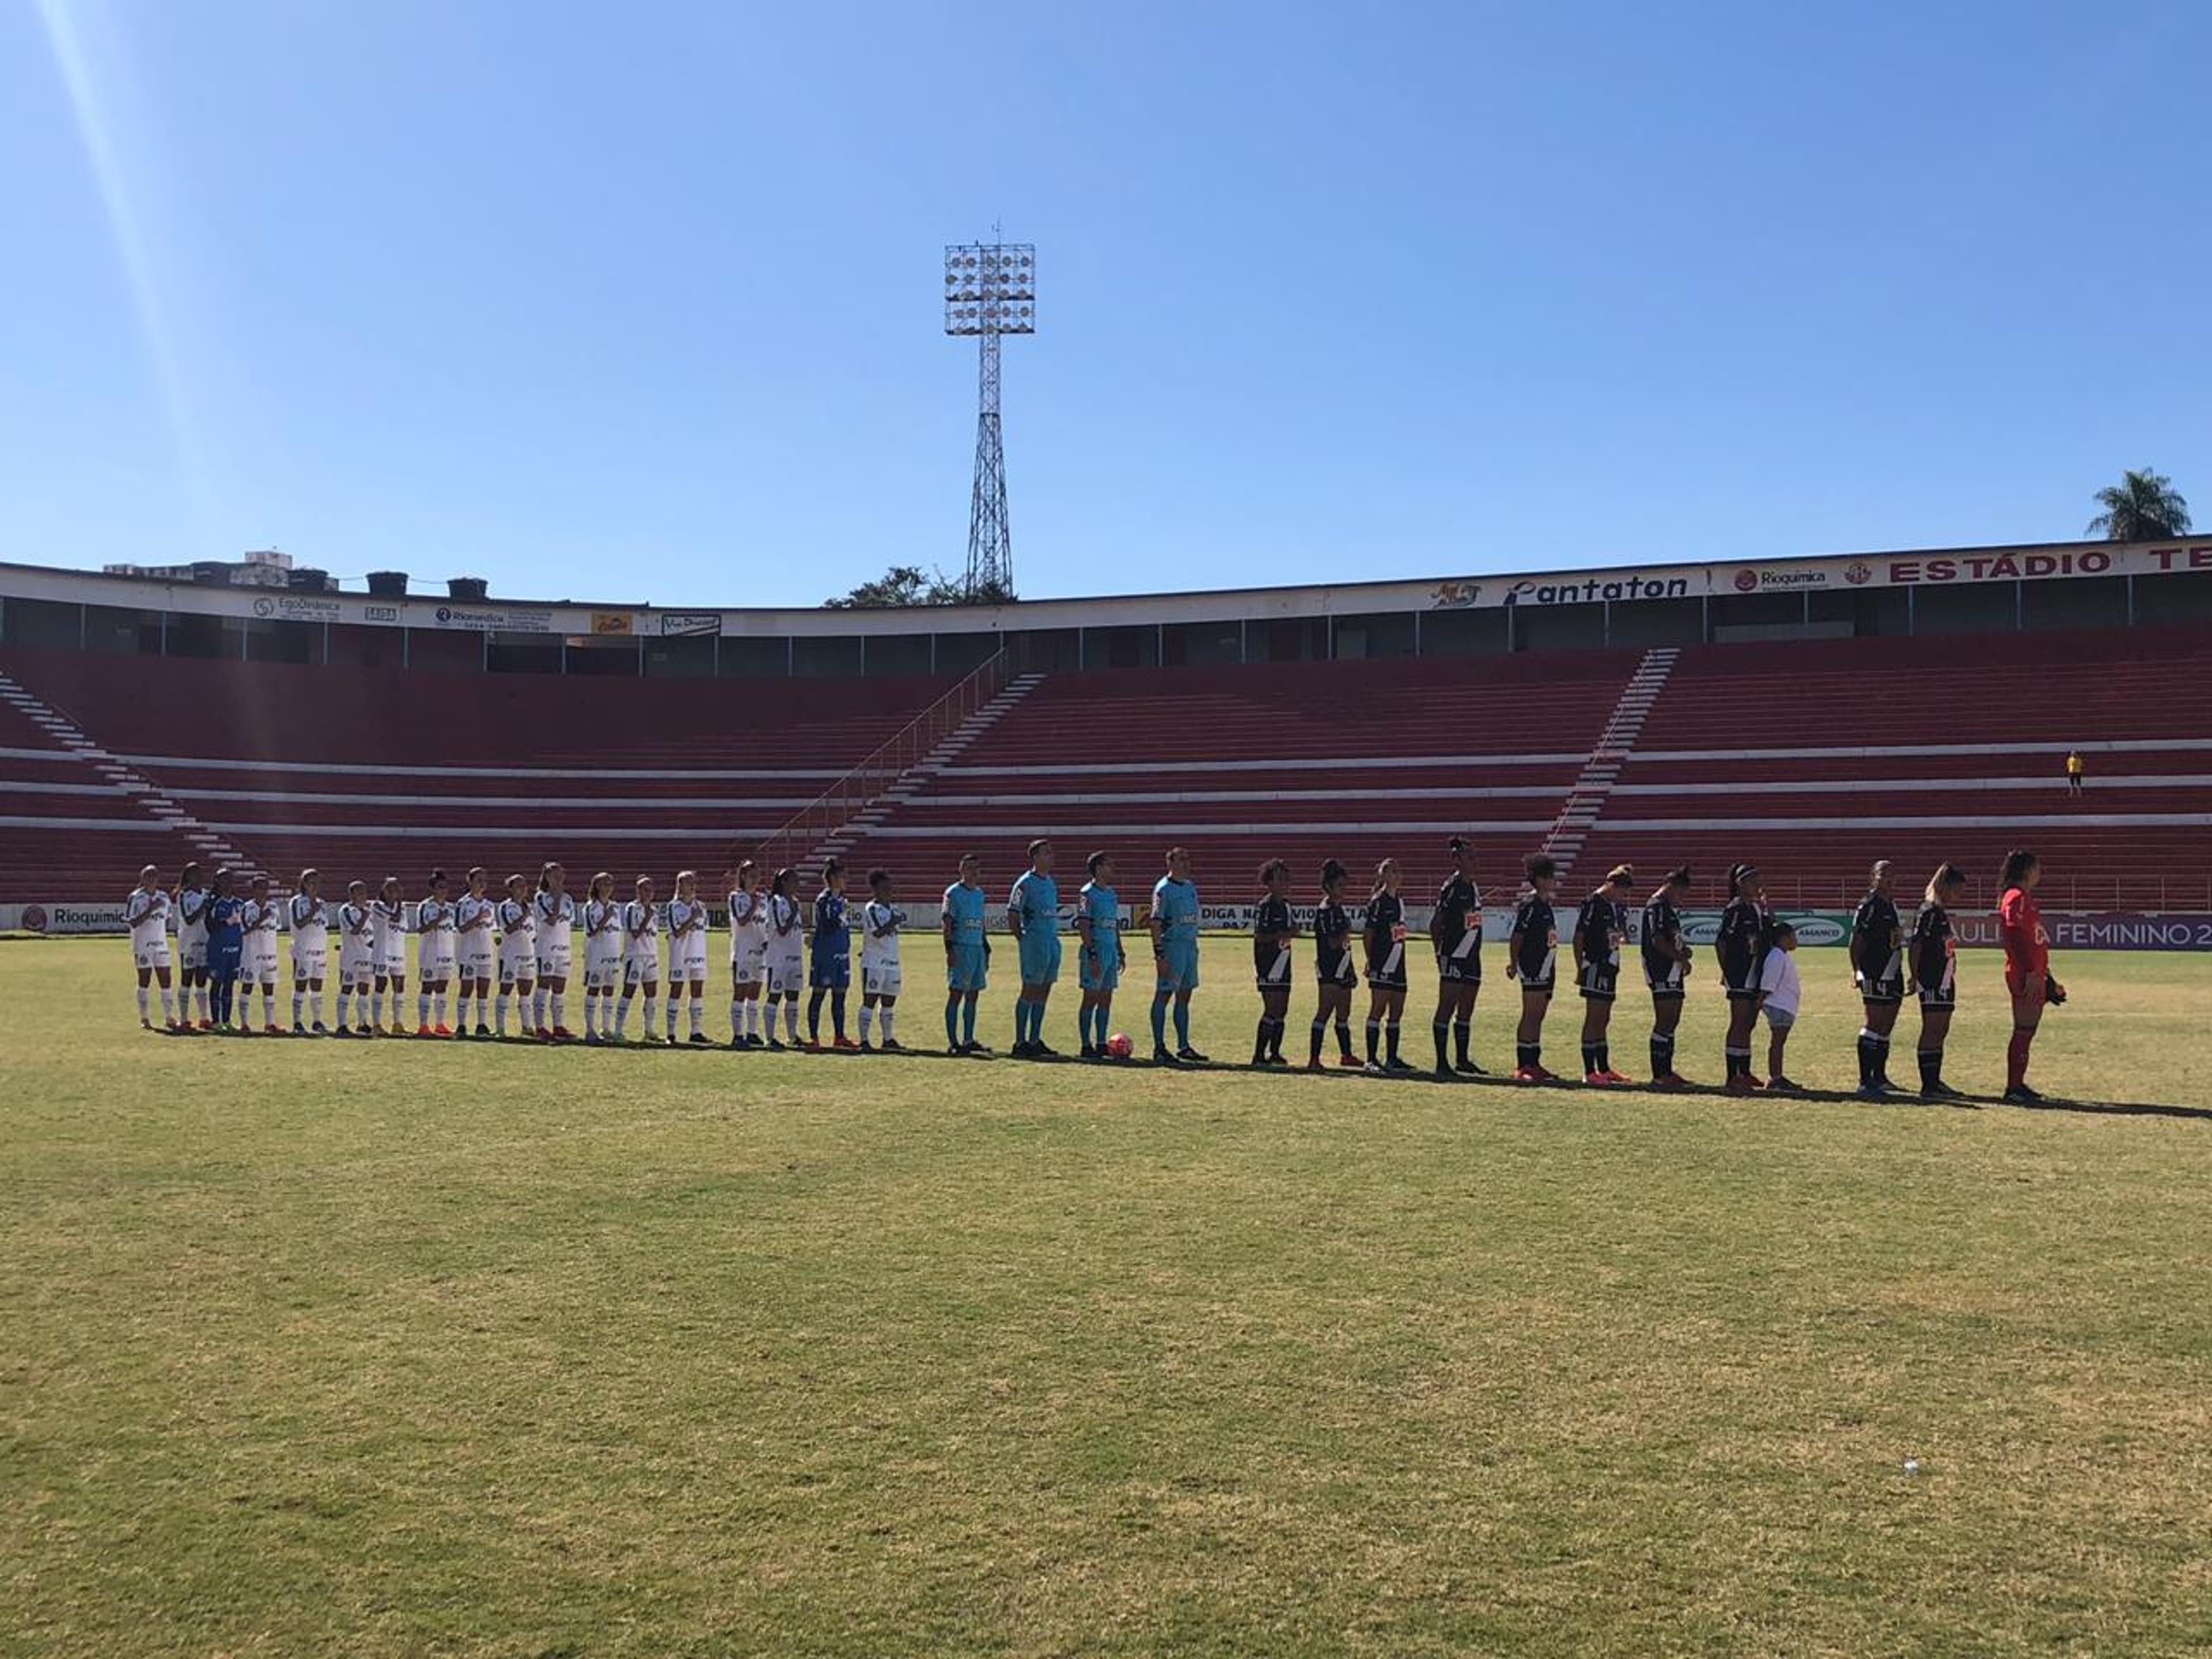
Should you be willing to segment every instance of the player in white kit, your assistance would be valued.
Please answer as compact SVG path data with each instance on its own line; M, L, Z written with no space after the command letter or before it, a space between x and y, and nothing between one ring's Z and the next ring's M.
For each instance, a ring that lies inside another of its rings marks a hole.
M455 923L448 880L441 869L433 871L428 884L428 896L417 904L416 917L418 987L417 991L418 1023L416 1036L448 1038L453 1034L446 1023L447 990L455 969Z
M573 936L576 909L573 897L565 891L565 870L556 860L543 865L537 891L532 899L538 983L532 1000L533 1033L542 1041L572 1041L574 1035L565 1027L565 992L572 965Z
M465 891L455 903L455 939L458 981L455 1028L459 1036L488 1038L493 1034L485 1017L490 1002L495 959L494 923L495 906L488 895L488 874L480 866L468 871ZM477 1018L471 1032L468 1010L472 999L477 1004Z
M198 1003L197 1030L212 1030L209 999L207 964L208 945L206 912L211 896L201 877L198 862L185 864L172 902L177 925L178 967L180 974L176 1007L181 1027L191 1029L194 1023L192 1003Z
M172 907L169 895L159 888L159 867L149 865L142 869L138 884L125 901L125 919L129 926L142 1029L154 1030L149 1015L149 985L158 978L164 1030L174 1031L180 1029L172 999L171 951L167 930Z
M622 906L614 898L614 877L602 871L592 877L581 910L584 960L584 1041L588 1044L615 1041L614 1000L623 963Z
M665 921L669 940L669 993L667 1008L667 1035L672 1044L678 1040L678 1006L689 1002L689 1042L702 1045L710 1042L703 1030L703 999L708 973L708 907L698 894L696 872L680 871L676 879L676 893L666 908Z
M894 1030L895 1006L901 988L899 933L907 918L892 901L890 876L880 866L868 872L870 899L861 907L860 923L863 1003L858 1017L860 1048L864 1052L870 1050L872 1016L880 1018L880 1050L890 1054L902 1051Z
M787 1046L775 1036L777 1005L782 1004L789 1047L799 1047L799 1001L805 985L803 906L795 896L795 872L788 867L777 871L771 882L768 907L766 966L769 1007L767 1047L777 1050Z
M372 948L375 971L371 1002L371 1024L394 1036L406 1036L402 1004L405 990L407 915L401 884L397 876L387 876L381 883L378 896L373 902ZM383 1028L383 1000L387 988L391 994L392 1025Z
M495 1034L503 1040L507 1035L507 1020L511 999L519 997L526 1021L535 983L536 932L527 878L518 872L506 879L505 896L497 907L499 987L495 1007Z
M762 1048L759 1030L760 1000L764 976L767 939L767 908L757 863L749 858L741 861L731 879L728 903L731 933L731 1048Z
M278 969L277 936L282 908L271 896L270 881L265 875L256 875L250 884L248 899L242 914L243 939L241 955L241 1005L240 1020L241 1034L251 1030L251 1023L244 1011L244 1000L257 984L261 989L264 1011L263 1032L267 1035L283 1035L276 1019L276 988Z
M336 919L339 941L335 1035L340 1037L364 1037L378 1035L369 1018L370 998L377 969L374 936L375 919L365 882L356 879L348 884L346 901L337 909ZM349 1011L357 1024L349 1024Z
M310 1026L302 1020L303 1012L312 1017L312 1035L328 1036L330 1032L322 1018L322 994L327 967L329 916L321 896L319 872L311 868L301 871L295 892L289 902L294 989L292 1031L295 1036L310 1036Z
M613 1024L617 1041L626 1040L625 1027L631 1003L641 988L644 999L642 1041L651 1044L659 1041L655 1030L659 979L659 936L661 914L654 899L655 885L649 876L636 878L634 898L621 908L621 939L622 990Z

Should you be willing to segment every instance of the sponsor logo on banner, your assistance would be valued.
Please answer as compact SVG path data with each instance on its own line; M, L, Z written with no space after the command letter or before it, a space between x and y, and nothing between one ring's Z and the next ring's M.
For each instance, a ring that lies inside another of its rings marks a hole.
M1732 585L1739 592L1784 592L1827 586L1829 574L1825 568L1808 567L1774 568L1746 566L1738 568L1732 579Z
M698 612L665 612L659 616L659 631L665 636L696 636L720 635L722 631L723 616L718 611Z
M371 605L364 606L362 614L365 621L370 623L397 623L402 619L399 606L386 605Z
M634 633L634 616L629 611L593 611L591 617L591 634L596 636L626 636Z
M1687 597L1692 590L1689 574L1662 572L1591 576L1579 580L1539 581L1525 579L1511 584L1502 602L1506 606L1632 602Z
M1850 914L1843 912L1776 912L1777 921L1788 922L1795 928L1801 948L1843 945L1848 937ZM1711 946L1716 943L1720 922L1720 912L1683 912L1684 939L1692 945ZM1640 943L1640 914L1632 915L1631 939Z
M2212 951L2212 914L2106 912L2084 913L2044 913L2043 922L2050 945L2056 950L2156 951ZM1954 915L1954 930L1961 946L2002 947L2002 939L1996 917L1988 913Z
M128 933L129 930L122 904L33 903L0 906L0 930L18 930L51 936Z
M1432 607L1442 609L1471 608L1480 605L1482 589L1480 582L1449 580L1438 583L1431 593Z
M433 614L439 627L484 631L547 633L553 630L552 612L542 610L513 609L493 609L441 605Z
M257 617L325 621L333 621L342 618L343 606L334 599L281 594L256 597L252 605L252 612Z

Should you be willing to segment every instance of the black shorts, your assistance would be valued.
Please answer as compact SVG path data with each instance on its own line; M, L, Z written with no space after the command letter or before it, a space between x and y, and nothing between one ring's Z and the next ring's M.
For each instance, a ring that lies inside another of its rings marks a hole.
M1580 972L1578 982L1581 994L1588 1000L1610 1001L1615 999L1618 973L1617 965L1586 960Z
M1956 983L1949 986L1937 986L1922 985L1917 992L1918 999L1923 1008L1954 1008L1956 1005Z
M1656 975L1647 963L1645 969L1646 981L1655 1001L1682 1000L1686 994L1686 982L1680 976Z
M1373 989L1403 991L1407 988L1407 978L1401 958L1399 967L1386 971L1371 966L1365 976L1367 984Z
M1759 989L1742 989L1734 987L1729 987L1726 993L1727 1000L1732 1003L1741 1001L1757 1003L1763 994Z
M1323 957L1316 959L1316 979L1319 985L1326 987L1333 986L1351 988L1358 984L1358 977L1351 950L1339 951L1333 957Z
M1553 977L1547 976L1541 979L1536 979L1523 975L1519 981L1523 993L1535 992L1549 996L1553 993L1555 983Z
M1898 1004L1903 1000L1905 994L1905 982L1901 976L1871 976L1862 972L1854 974L1863 1001L1875 1004Z
M1439 977L1442 983L1480 985L1482 975L1480 957L1460 958L1447 955L1439 958Z

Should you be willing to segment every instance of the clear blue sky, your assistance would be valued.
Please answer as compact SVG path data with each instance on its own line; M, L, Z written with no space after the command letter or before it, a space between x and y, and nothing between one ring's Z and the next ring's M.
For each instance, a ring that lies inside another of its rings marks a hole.
M489 576L501 592L674 602L813 602L896 562L961 564L974 432L974 348L940 333L940 246L1004 228L1040 247L1040 334L1006 346L1006 442L1018 575L1026 595L2065 538L2081 532L2091 490L2130 465L2166 470L2212 521L2212 218L2203 210L2212 8L2193 3L1698 4L791 6L446 0L0 0L0 481L5 557L73 564L217 556L268 544L351 577L377 567Z

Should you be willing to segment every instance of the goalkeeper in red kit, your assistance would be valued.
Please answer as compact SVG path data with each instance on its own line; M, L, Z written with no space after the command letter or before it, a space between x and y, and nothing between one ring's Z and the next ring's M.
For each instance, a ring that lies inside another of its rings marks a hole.
M2062 1005L2066 1000L2065 989L2049 972L2047 940L2033 893L2041 874L2039 858L2032 852L2014 851L2007 855L2001 880L2000 933L2006 955L2005 978L2013 1004L2014 1030L2008 1049L2006 1103L2033 1105L2043 1097L2025 1082L2032 1044L2045 1006Z

